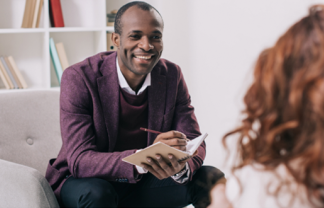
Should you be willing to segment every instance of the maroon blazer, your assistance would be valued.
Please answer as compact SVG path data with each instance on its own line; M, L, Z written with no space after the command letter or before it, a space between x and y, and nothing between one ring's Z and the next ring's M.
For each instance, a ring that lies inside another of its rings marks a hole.
M128 150L121 152L113 152L117 138L119 119L119 86L116 65L116 52L104 52L90 57L83 61L71 66L64 71L61 81L60 106L60 122L63 144L57 158L50 160L46 174L47 179L59 201L61 188L66 179L71 175L76 178L95 177L111 181L135 183L139 181L141 177L134 170L134 166L122 161L123 158L132 154L137 150ZM148 88L148 128L163 132L171 130L177 130L186 134L190 140L200 135L199 127L194 113L187 87L179 66L161 58L151 72L151 84ZM188 161L191 173L200 168L205 157L205 142L199 148L199 154ZM157 135L149 132L147 144L151 146Z

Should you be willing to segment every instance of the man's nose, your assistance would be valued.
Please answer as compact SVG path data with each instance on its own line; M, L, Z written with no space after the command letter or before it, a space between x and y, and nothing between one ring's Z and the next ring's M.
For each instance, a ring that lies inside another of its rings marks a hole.
M140 41L139 46L140 48L146 51L148 51L154 48L154 47L150 42L149 38L144 36L143 36Z

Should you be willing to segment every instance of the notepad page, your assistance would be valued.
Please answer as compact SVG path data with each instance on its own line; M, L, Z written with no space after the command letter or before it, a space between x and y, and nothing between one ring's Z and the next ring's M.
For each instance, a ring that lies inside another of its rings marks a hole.
M188 154L193 155L196 150L197 150L200 145L208 135L206 132L205 134L199 135L201 136L194 138L196 139L191 140L188 142L187 143L186 148L186 152L188 152Z

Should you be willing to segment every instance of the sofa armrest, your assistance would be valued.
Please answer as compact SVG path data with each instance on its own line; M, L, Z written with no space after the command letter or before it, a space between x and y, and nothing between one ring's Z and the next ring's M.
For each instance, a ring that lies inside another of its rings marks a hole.
M0 207L13 208L21 207L32 208L57 208L59 207L58 203L50 186L44 176L40 172L35 169L26 166L0 159Z

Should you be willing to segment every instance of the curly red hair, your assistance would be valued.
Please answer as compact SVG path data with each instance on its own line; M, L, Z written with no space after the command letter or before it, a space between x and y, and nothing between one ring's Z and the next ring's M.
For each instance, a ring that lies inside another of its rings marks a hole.
M257 60L254 71L254 80L244 98L245 108L243 112L245 116L240 127L226 134L223 139L224 146L229 135L239 133L238 146L239 162L231 169L234 171L252 163L262 164L268 170L273 170L282 163L297 183L306 187L308 198L314 197L324 204L323 188L324 182L324 59L324 5L314 5L309 10L309 15L303 18L291 27L279 39L274 46L262 52ZM294 167L291 162L298 160L298 167Z

